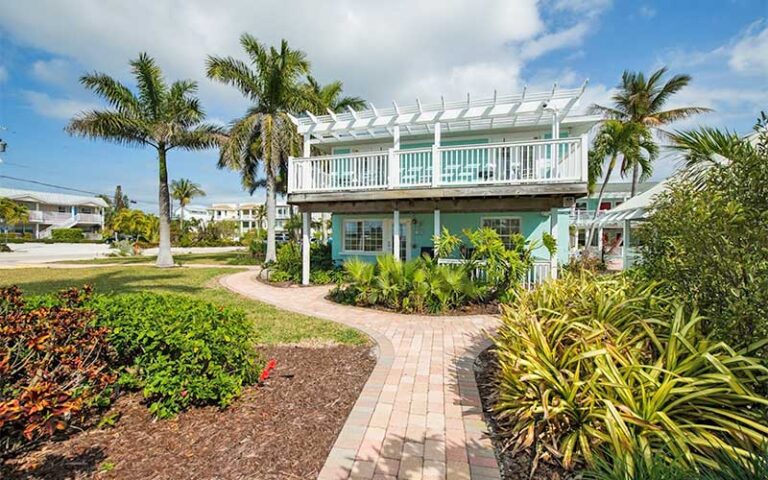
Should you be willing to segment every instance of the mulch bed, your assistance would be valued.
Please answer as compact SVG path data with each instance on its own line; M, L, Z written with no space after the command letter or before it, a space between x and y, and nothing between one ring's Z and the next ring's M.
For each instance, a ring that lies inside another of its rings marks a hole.
M285 346L262 349L267 357L277 359L277 366L265 386L248 388L238 400L225 410L209 407L192 409L171 420L154 420L138 394L127 395L118 400L110 413L118 412L121 416L114 427L90 429L61 440L47 442L35 450L0 467L0 478L27 479L251 479L314 479L322 467L333 444L375 363L370 347L341 346L335 345L321 347Z
M507 480L570 480L578 478L577 473L567 471L558 465L541 461L536 467L534 475L530 475L532 464L532 457L529 451L524 451L513 454L510 449L505 449L500 426L491 410L491 405L494 400L493 383L499 368L496 362L496 355L492 347L482 352L477 358L474 365L475 376L481 398L482 406L486 423L496 452L496 457L501 467L502 479Z

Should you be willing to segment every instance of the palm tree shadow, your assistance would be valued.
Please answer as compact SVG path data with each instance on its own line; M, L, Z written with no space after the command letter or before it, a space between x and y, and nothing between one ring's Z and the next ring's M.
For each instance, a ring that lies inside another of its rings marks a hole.
M0 477L10 480L27 480L43 478L47 480L66 480L88 476L97 472L99 466L107 457L103 447L92 447L72 456L57 454L48 454L32 469L27 468L24 464L4 464L0 466Z

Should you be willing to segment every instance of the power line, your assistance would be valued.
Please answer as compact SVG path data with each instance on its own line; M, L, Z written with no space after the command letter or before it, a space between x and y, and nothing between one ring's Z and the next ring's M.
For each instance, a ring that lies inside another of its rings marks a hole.
M1 178L7 179L15 181L24 182L58 189L98 196L104 196L108 197L111 195L69 187L48 183L30 179L27 179L4 175L0 175L0 179ZM154 205L154 202L151 202L143 200L135 200L135 199L130 201L133 203L140 203Z

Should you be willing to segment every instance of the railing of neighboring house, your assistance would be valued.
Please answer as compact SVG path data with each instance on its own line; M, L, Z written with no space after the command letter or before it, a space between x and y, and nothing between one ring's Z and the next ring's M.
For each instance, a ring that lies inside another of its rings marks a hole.
M56 212L42 211L42 219L44 223L57 224L67 222L74 217L70 212Z
M29 221L38 223L43 221L43 212L39 210L29 210Z
M551 277L551 263L547 260L535 260L532 267L527 273L523 283L525 287L529 289L533 288L537 285L542 283ZM464 259L442 258L438 258L438 264L443 265L461 265L468 262ZM485 277L485 272L483 268L483 263L479 262L477 267L472 271L472 279L481 279Z
M477 185L573 182L586 182L586 136L577 138L458 146L451 146L355 153L351 154L296 158L289 159L289 193L428 187L443 187Z
M102 223L102 215L97 214L79 213L76 216L77 223L92 224L98 224Z

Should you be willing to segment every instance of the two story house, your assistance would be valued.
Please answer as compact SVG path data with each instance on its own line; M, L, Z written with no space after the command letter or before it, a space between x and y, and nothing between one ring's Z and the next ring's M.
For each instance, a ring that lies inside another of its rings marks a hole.
M209 218L213 221L231 220L237 223L238 227L238 231L240 235L252 229L267 229L266 218L260 219L257 213L257 209L263 205L263 203L249 202L242 203L214 203L208 209L209 213ZM275 229L278 234L283 235L286 231L285 227L287 222L295 212L293 208L287 204L279 201L276 206Z
M577 107L586 85L579 88L531 92L474 100L468 96L465 100L430 104L393 105L385 109L372 106L366 110L316 116L309 113L293 120L304 139L303 157L289 159L288 203L297 206L303 215L303 283L309 282L309 227L312 212L332 212L332 256L338 263L352 257L374 260L385 251L404 261L433 251L433 235L439 235L444 227L456 235L466 228L492 227L504 240L518 232L532 241L540 241L545 231L557 239L558 254L551 256L543 246L536 249L536 266L531 275L540 278L556 274L558 265L568 260L570 206L587 192L588 134L600 117L579 113Z
M26 206L29 211L29 221L23 224L5 227L20 232L32 232L35 238L49 238L54 229L65 228L81 228L87 238L96 239L101 237L100 233L104 224L104 209L108 207L104 199L97 197L7 188L0 188L0 197L11 199Z

